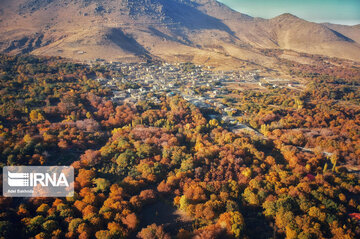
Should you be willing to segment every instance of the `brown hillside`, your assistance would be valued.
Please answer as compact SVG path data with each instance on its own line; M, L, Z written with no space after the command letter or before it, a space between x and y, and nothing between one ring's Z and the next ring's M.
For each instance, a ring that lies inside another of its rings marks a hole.
M134 61L142 61L146 59L162 59L170 61L191 61L202 64L226 64L241 65L243 61L267 66L276 63L276 59L263 55L259 49L284 49L313 54L318 54L360 61L359 28L336 25L310 23L289 14L285 14L269 20L251 17L237 12L214 0L79 0L75 1L65 0L20 0L14 1L2 0L0 7L0 51L13 54L28 53L43 55L62 56L80 60L92 60L98 58L109 60Z

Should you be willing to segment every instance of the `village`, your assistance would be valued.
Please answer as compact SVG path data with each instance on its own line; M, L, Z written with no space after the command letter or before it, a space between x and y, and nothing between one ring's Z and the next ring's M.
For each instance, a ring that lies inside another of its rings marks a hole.
M238 86L244 85L248 85L262 89L280 87L294 87L297 83L291 83L287 80L281 79L275 79L267 77L261 77L261 71L214 71L209 67L200 66L189 63L179 63L175 64L163 63L154 64L142 63L110 63L106 66L122 75L111 79L100 78L96 79L100 84L111 89L113 93L112 101L116 104L136 104L142 101L147 101L156 104L160 103L160 97L165 95L169 97L177 95L183 98L200 109L211 113L206 116L216 119L228 125L233 132L245 130L260 134L256 131L247 125L242 124L237 121L236 117L242 114L236 109L228 106L223 101L224 97L230 93Z

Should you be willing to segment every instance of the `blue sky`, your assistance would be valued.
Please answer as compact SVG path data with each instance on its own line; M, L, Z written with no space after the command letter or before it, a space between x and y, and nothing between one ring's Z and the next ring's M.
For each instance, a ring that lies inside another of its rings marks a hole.
M309 21L318 22L328 22L349 25L353 25L360 24L360 0L304 0L300 1L296 0L217 0L240 12L255 17L271 18L279 15L283 13L290 13Z

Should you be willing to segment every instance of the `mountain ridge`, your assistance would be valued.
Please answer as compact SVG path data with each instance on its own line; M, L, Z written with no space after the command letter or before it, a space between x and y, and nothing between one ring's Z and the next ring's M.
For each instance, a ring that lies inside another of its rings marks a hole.
M62 56L78 60L92 60L98 58L109 60L122 60L139 61L152 58L173 61L191 61L203 64L229 64L235 61L247 61L259 64L274 64L276 60L263 55L259 49L271 49L292 50L305 53L322 55L360 61L360 30L356 27L345 27L334 24L320 24L309 22L290 14L286 13L271 19L255 18L238 12L215 0L102 0L98 1L90 0L79 0L75 1L63 0L20 0L15 2L7 0L2 1L0 19L0 52L14 54L29 53L39 55Z

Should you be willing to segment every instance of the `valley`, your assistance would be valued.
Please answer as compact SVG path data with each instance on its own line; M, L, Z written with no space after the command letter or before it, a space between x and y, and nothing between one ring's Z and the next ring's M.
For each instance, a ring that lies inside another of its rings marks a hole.
M0 238L55 239L59 238L102 239L128 238L151 239L236 239L303 239L324 238L345 239L360 238L360 26L310 22L288 13L267 19L241 13L215 0L0 0L0 166L68 166L75 174L69 179L75 193L66 190L65 197L18 197L0 196ZM20 187L48 192L47 185L27 186L27 173L15 174L2 170L0 179L4 187L11 180L19 182ZM262 2L259 13L266 7L273 10L276 5Z

